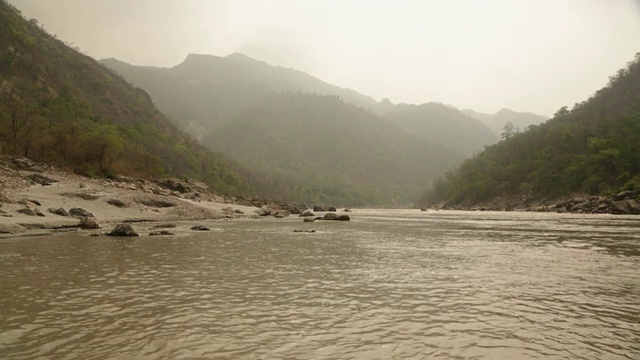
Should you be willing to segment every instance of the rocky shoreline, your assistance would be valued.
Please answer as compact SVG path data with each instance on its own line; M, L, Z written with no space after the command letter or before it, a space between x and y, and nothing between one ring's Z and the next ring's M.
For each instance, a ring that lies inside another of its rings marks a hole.
M161 179L139 179L121 176L112 179L102 178L90 178L66 172L49 165L34 162L26 158L0 156L0 237L7 237L23 235L51 234L81 230L90 235L132 236L135 232L130 224L145 223L152 236L172 235L174 231L153 227L159 225L176 227L176 223L183 224L190 231L202 231L206 226L193 223L205 220L272 217L283 218L293 214L302 215L308 208L307 204L287 203L278 203L262 199L225 196L210 189L206 184L190 179L165 178ZM332 218L315 218L322 220L336 220ZM345 215L340 215L340 220L345 220Z
M477 204L463 206L459 205L445 204L433 207L437 209L450 210L493 211L512 211L545 212L588 214L638 215L640 215L640 187L632 191L624 191L611 196L584 196L580 195L569 198L546 201L537 201L524 196L514 199L500 199L484 204Z

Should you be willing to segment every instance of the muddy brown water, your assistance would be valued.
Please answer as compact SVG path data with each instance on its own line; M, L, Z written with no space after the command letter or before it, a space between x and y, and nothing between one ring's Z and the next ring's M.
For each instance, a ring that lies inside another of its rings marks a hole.
M302 223L300 218L223 221L206 222L213 231L168 237L144 237L129 239L68 235L0 239L0 359L11 359L379 359L640 359L640 217L588 216L555 214L391 211L359 211L352 214L352 222ZM314 229L315 233L293 231Z

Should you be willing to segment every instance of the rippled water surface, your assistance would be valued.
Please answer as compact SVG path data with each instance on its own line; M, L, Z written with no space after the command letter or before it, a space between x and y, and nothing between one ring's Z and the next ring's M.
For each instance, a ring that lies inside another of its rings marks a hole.
M376 359L404 358L451 359L640 359L640 217L583 216L548 214L393 211L357 211L350 222L301 223L300 218L208 222L212 232L170 237L122 239L70 236L0 239L0 359L115 359L196 358L245 359ZM317 233L294 233L294 229L316 229Z

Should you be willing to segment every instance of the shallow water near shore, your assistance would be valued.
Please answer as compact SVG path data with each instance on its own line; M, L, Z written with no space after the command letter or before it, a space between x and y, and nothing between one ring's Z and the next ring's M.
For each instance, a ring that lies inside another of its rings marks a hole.
M66 236L0 239L0 359L54 358L59 359L141 359L172 358L269 359L273 358L352 359L426 358L461 359L640 359L640 217L589 216L553 214L395 210L360 210L351 214L353 221L302 223L301 218L219 221L205 222L214 231L166 237L119 238ZM293 230L317 230L309 234Z

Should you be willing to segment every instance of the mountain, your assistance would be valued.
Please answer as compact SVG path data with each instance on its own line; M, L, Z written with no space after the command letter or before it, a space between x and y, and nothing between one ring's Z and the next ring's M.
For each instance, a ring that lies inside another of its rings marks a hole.
M548 120L548 117L526 112L517 112L504 108L494 114L488 114L480 113L469 109L461 110L464 114L480 121L492 130L497 136L501 136L505 130L505 126L510 122L517 131L526 131L530 125L538 125Z
M457 151L469 156L484 149L484 146L497 142L498 138L493 132L478 120L468 116L456 109L439 103L428 103L420 105L399 104L392 107L387 107L386 113L383 117L408 132Z
M191 54L180 64L170 68L135 66L113 59L105 59L100 62L147 91L155 103L181 127L198 138L200 142L212 150L226 154L244 167L256 171L251 182L260 195L270 198L353 205L395 205L415 203L420 197L420 190L437 175L457 164L464 158L499 140L485 125L455 109L440 104L408 105L395 105L386 99L378 103L370 97L326 83L303 72L271 65L240 54L234 54L224 57ZM356 146L352 149L345 147L327 157L327 151L333 149L321 144L345 144L350 141L344 134L350 134ZM367 157L375 147L386 154L378 157L395 160L385 163L389 170ZM316 145L322 156L309 153L300 139ZM400 163L407 165L407 171L398 167ZM329 124L326 129L318 128L321 124ZM316 133L306 134L304 128Z
M205 181L215 189L227 193L242 193L248 191L248 185L222 156L214 155L175 127L167 118L158 111L145 91L133 87L126 81L91 58L80 53L44 31L35 19L26 21L15 8L3 0L0 3L0 152L14 155L27 156L35 160L49 162L64 168L88 175L111 176L118 174L152 177L168 175L193 177Z
M589 99L576 105L573 109L561 108L552 119L540 125L534 125L523 133L509 133L502 141L462 164L460 168L436 182L434 188L427 192L423 201L430 204L443 204L447 206L469 206L522 199L526 202L544 202L555 198L571 196L575 194L598 195L610 195L622 190L640 190L640 52L633 61L614 75L607 86L599 90Z
M260 194L285 199L294 199L315 204L354 206L405 206L418 201L424 188L438 175L461 161L463 157L443 147L408 134L392 124L363 109L341 101L339 97L288 93L271 96L247 108L227 123L205 137L202 143L214 150L224 152L242 164L255 170L261 178L264 187L255 189Z
M199 137L203 134L202 130L209 130L225 123L251 105L274 93L287 92L315 93L320 94L337 95L347 102L361 107L372 108L377 104L375 100L351 90L331 85L301 71L271 65L238 53L223 57L189 54L184 62L171 68L163 68L131 65L115 59L103 59L101 63L117 72L133 84L146 90L160 109L183 127Z

